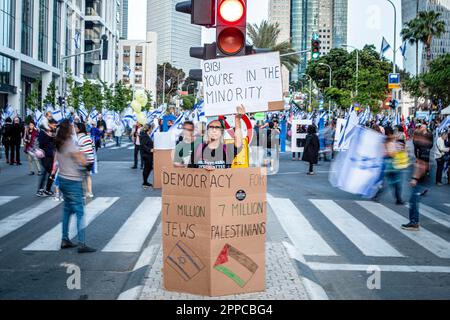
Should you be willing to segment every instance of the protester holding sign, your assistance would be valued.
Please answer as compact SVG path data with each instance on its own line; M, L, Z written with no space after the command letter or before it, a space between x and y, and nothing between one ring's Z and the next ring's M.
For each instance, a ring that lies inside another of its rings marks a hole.
M319 139L317 136L317 130L315 125L310 125L307 129L307 134L305 143L304 152L302 158L303 161L309 162L309 170L308 175L315 175L313 165L318 163L319 151L320 146Z
M225 128L223 123L218 120L214 120L209 123L207 127L207 132L205 138L205 143L203 143L197 148L195 156L195 167L205 169L211 171L215 169L226 169L231 167L234 157L239 153L242 146L242 142L241 119L246 110L242 104L236 108L237 113L235 117L234 144L224 144L224 134Z

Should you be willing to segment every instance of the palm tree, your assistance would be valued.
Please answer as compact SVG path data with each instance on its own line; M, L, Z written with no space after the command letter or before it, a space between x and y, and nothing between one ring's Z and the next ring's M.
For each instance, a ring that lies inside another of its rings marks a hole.
M428 70L431 60L431 48L432 42L435 37L439 38L446 31L445 27L446 27L445 21L440 20L441 14L434 11L420 11L417 17L407 23L402 31L402 37L406 40L416 42L416 44L419 42L423 43L426 51L427 65Z
M269 49L272 51L278 51L282 54L291 53L296 51L292 48L290 40L283 41L279 43L277 41L281 30L278 23L273 24L268 22L265 20L258 25L256 24L248 24L247 29L248 36L250 37L252 43L255 48L264 48ZM287 56L281 57L281 64L287 68L291 72L294 66L299 64L300 60L298 55L291 55Z
M416 76L418 76L419 72L419 47L420 35L419 31L416 26L417 25L417 21L418 20L414 19L404 24L406 25L404 27L401 31L401 36L403 40L403 41L407 41L410 45L415 45L416 53Z

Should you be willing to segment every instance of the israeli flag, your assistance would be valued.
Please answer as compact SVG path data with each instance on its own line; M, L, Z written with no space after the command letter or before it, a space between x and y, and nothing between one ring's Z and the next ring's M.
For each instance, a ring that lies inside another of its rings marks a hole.
M356 127L354 131L354 137L351 142L348 151L339 153L336 160L332 165L329 180L332 185L344 191L361 195L366 198L373 198L377 192L379 186L382 181L382 175L384 152L384 136L373 130L361 127Z
M15 110L13 108L10 104L7 104L4 112L4 118L6 118L11 117L9 118L14 118L15 114Z
M75 33L74 40L74 44L76 49L79 49L80 48L81 40L80 42L81 38L81 35L79 31L76 31Z
M39 110L37 109L34 114L34 121L37 126L39 126L40 123L42 119L43 115L43 113Z
M397 112L395 117L394 124L395 125L397 126L401 124L401 118L399 113Z
M189 115L188 112L182 112L174 122L172 126L169 128L168 132L170 132L176 137L177 137L181 134L183 129L182 129L184 121L186 121L186 117L190 116Z
M370 108L371 107L367 106L364 111L364 112L360 114L359 120L359 124L364 126L367 122L368 121L370 121L371 114L370 112Z
M401 48L399 48L402 55L405 60L407 60L406 58L407 46L407 42L405 42L407 41L403 42L402 46L399 47Z
M85 104L81 104L78 110L78 113L81 118L85 121L87 119L88 115L88 113L84 105Z
M391 48L391 47L383 35L381 47L381 54L380 52L381 57L384 57L385 52Z
M60 109L57 109L52 112L52 116L55 121L59 122L63 120L63 115Z
M446 116L448 117L443 121L442 121L441 125L437 128L437 133L440 134L441 132L448 131L450 126L450 116Z
M96 109L93 109L90 114L89 117L91 120L92 121L96 120L99 113Z
M48 112L54 113L52 112L56 110L54 108L51 104L47 104L43 107L45 107L45 111Z
M338 141L338 148L337 146L338 151L341 151L348 150L349 147L355 131L354 129L357 127L358 123L358 117L356 112L353 107L352 107L349 114L346 119L346 122L344 128L340 134L337 141Z
M154 138L154 135L155 133L160 131L160 126L158 125L159 126L155 126L155 127L152 131L150 135L150 137L153 141Z

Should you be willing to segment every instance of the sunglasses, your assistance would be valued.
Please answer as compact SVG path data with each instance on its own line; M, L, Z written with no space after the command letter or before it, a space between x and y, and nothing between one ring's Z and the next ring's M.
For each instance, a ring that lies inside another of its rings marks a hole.
M208 130L212 129L221 130L223 129L222 126L208 126Z

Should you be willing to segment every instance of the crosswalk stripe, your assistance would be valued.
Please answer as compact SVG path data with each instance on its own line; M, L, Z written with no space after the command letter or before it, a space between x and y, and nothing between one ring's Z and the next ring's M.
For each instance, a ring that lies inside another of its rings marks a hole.
M283 228L296 248L297 248L299 252L305 255L337 256L337 253L333 250L313 227L304 216L289 199L275 198L268 195L267 201L275 213Z
M0 206L1 206L18 198L17 196L0 196Z
M363 201L357 201L358 204L379 218L398 230L404 235L414 241L419 245L423 247L437 256L443 258L450 258L450 243L422 227L417 232L404 230L400 229L402 224L407 222L404 217L390 209L378 203Z
M450 228L450 216L442 212L422 203L421 203L419 207L419 210L420 214L441 224L447 227L448 228ZM409 204L405 205L409 208Z
M132 150L136 147L133 146L131 146L126 149L131 150Z
M23 226L30 221L36 218L60 204L60 203L48 198L37 204L38 205L34 204L31 206L13 214L0 221L0 238L1 238L19 228Z
M59 224L40 237L22 250L29 251L54 251L59 250L59 246L61 241L62 229L62 223ZM86 205L85 210L85 228L94 220L117 201L120 198L116 197L100 197L93 200L93 201ZM70 223L69 230L69 235L71 239L75 237L77 233L76 224L76 217L72 216Z
M316 271L353 271L372 272L378 270L381 272L396 272L419 273L450 273L450 267L446 266L431 266L409 265L372 265L350 264L327 263L315 262L307 262L308 266L312 269Z
M310 200L344 235L366 256L374 256L378 257L382 256L389 257L402 257L404 256L383 239L346 211L333 201L331 200Z
M109 242L102 250L104 252L139 252L144 242L158 217L161 210L161 197L147 197L138 207L127 220L125 223Z

